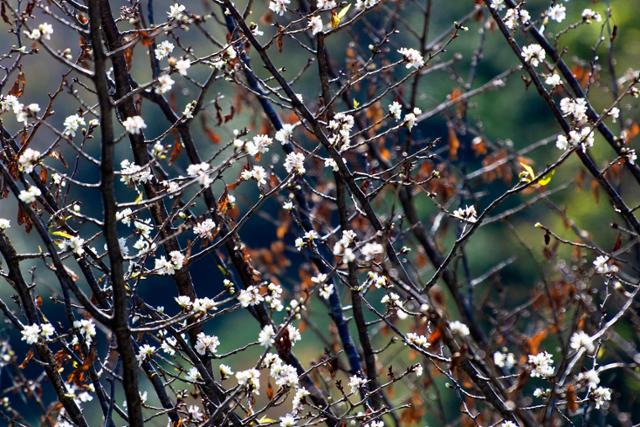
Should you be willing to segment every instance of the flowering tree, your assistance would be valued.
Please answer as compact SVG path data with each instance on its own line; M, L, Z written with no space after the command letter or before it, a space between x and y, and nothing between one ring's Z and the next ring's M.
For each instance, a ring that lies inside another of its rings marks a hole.
M637 49L617 22L616 7L626 1L470 0L448 3L412 0L299 0L187 2L80 0L0 0L4 47L0 57L0 211L1 307L6 333L0 347L4 425L117 426L390 425L628 425L640 423L637 407L639 302L640 168L635 164L640 73L616 59L617 51ZM508 124L522 105L534 106L519 127Z

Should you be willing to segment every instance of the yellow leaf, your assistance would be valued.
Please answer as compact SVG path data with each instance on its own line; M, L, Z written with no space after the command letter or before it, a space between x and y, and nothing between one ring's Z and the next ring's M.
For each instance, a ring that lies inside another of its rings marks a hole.
M353 108L358 108L359 104L359 102L355 99L353 99Z
M538 182L538 183L540 186L544 186L548 185L551 181L555 173L555 169L554 169L540 179Z
M334 29L338 27L340 24L343 18L345 17L349 10L351 6L351 4L349 4L343 8L337 13L334 11L332 11L331 21L331 25Z
M335 11L332 11L331 14L331 27L334 29L338 27L340 23L340 20L337 15Z
M64 231L56 231L52 232L53 235L69 239L73 238L74 236L69 234Z
M535 173L532 167L526 163L520 162L520 164L524 170L519 174L519 177L521 181L527 182L527 183L532 181L535 176Z
M134 202L134 203L138 204L143 200L143 196L142 193L138 193L138 195Z
M338 18L341 20L345 17L349 10L351 6L351 4L347 4L348 5L343 8L343 10L342 8L338 14Z
M264 424L270 424L276 422L276 420L264 416L256 421L261 425Z

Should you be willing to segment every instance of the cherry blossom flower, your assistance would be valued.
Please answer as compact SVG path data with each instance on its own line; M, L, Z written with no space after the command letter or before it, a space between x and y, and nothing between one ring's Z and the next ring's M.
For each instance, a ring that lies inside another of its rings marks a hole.
M315 35L322 32L323 30L323 25L322 18L318 15L314 16L309 19L308 27L311 31L312 35Z
M145 362L149 360L154 354L156 350L156 348L157 347L146 344L142 344L144 345L141 345L138 352L136 356L136 360L137 360L139 365L141 365Z
M63 133L68 136L75 137L77 131L81 126L85 126L85 121L83 117L77 114L73 114L65 118L63 125L64 129Z
M196 342L195 349L199 354L204 355L208 354L212 355L216 353L217 349L220 344L219 338L213 335L208 335L201 331L197 336L197 340Z
M538 44L532 44L522 48L522 55L524 60L528 63L535 67L539 66L540 64L544 62L546 54L543 48Z
M566 17L566 7L561 4L556 4L548 8L545 14L548 18L557 22L560 23L564 21Z
M21 201L27 204L29 204L34 203L37 199L42 194L39 188L32 186L31 186L26 190L21 190L18 197Z
M396 101L395 101L391 104L390 104L388 108L391 115L395 120L400 120L402 115L402 107L400 103Z
M154 50L154 54L157 60L161 60L167 57L172 53L174 48L174 44L166 40L158 44Z
M583 331L577 331L572 334L570 341L570 347L575 350L578 351L582 349L586 350L589 353L593 353L595 350L595 346L592 338L587 334Z
M584 22L589 23L593 22L593 21L597 22L601 22L602 21L602 17L599 13L592 10L592 9L587 8L582 11L582 12L581 16Z
M613 273L614 274L618 272L618 267L614 264L610 264L610 257L603 255L599 255L593 262L594 268L598 274L609 274Z
M407 69L412 68L418 69L424 66L424 59L422 55L418 50L411 48L401 48L397 50L403 57L406 62L407 62L406 67Z
M131 134L136 135L140 134L147 126L142 117L138 115L134 116L128 117L122 123L126 131Z
M31 149L30 147L27 147L19 158L18 161L20 167L24 172L29 173L33 172L34 166L38 164L41 154L39 151Z
M299 175L303 175L306 171L304 164L305 157L302 153L296 152L291 152L286 156L284 164L285 170L289 173L294 173Z
M547 352L543 351L535 355L528 355L528 363L532 366L531 377L548 378L554 375L553 356Z
M157 84L155 88L155 92L159 94L163 94L171 90L175 82L174 81L168 74L164 74L158 77L158 79Z
M270 0L269 5L269 9L275 13L280 16L284 15L287 9L287 7L290 3L290 0Z

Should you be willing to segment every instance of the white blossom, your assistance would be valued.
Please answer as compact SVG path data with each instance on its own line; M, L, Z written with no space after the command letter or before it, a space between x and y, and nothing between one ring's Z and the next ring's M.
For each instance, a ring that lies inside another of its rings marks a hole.
M193 178L197 178L197 182L203 187L207 187L213 183L213 178L209 174L210 165L205 162L197 164L192 164L188 166L187 171L188 176Z
M388 108L391 115L395 120L400 120L402 115L402 107L400 103L396 101L394 101L394 102L390 104Z
M193 232L199 237L205 239L212 239L212 232L216 226L215 222L212 219L208 218L201 222L196 224L193 228Z
M90 346L93 340L96 335L96 330L94 321L91 319L82 319L73 322L73 327L79 330L79 332L83 337L87 346Z
M528 11L520 8L512 8L508 9L504 18L505 24L507 28L512 29L516 28L520 24L527 24L530 20L530 15Z
M63 251L70 249L74 253L79 256L83 255L85 251L84 250L83 246L85 242L83 238L76 236L72 236L71 238L65 239L58 243L58 247Z
M202 378L200 373L196 367L191 367L188 371L185 377L186 380L190 382L195 382L201 380Z
M401 48L397 50L403 57L406 62L407 62L406 67L407 69L412 68L418 69L424 66L424 59L422 55L418 50L411 48Z
M587 121L587 112L588 108L586 100L583 98L578 98L574 99L568 98L563 98L560 102L560 108L564 116L568 116L573 117L574 120L580 124L581 124Z
M295 417L291 414L286 414L286 415L279 418L279 426L282 427L295 427L296 425L296 421Z
M123 159L120 164L121 170L120 172L121 176L121 182L130 185L140 183L148 183L153 179L153 175L149 166L141 166L131 162L127 159Z
M590 388L596 388L600 382L600 379L597 371L593 369L585 372L580 372L576 378L577 382L587 385Z
M193 301L192 308L194 312L201 313L205 313L216 308L217 304L214 300L208 297L203 297L201 298L197 298Z
M355 122L353 116L341 112L334 115L334 117L328 122L328 128L332 131L332 135L329 138L329 142L340 150L347 150L350 146L350 134Z
M142 117L138 115L134 116L128 117L122 123L128 133L135 135L141 134L141 131L147 127Z
M330 283L325 284L321 285L318 291L319 294L323 299L328 300L330 297L334 292L334 285Z
M290 152L286 157L284 163L285 170L289 173L294 173L299 175L303 175L306 171L304 164L305 157L302 153L296 152Z
M260 380L259 382L260 375L260 371L254 368L243 371L238 371L235 375L239 385L243 386L247 386L254 394L259 395Z
M393 292L384 295L381 299L381 303L388 305L395 308L397 317L403 319L407 318L407 314L404 310L403 304L402 300L399 295Z
M354 375L349 378L349 384L348 384L350 388L352 393L354 393L358 392L359 388L363 386L367 383L367 380L363 378L356 375Z
M566 7L561 4L555 4L550 7L545 13L548 18L557 22L560 23L564 21L566 17Z
M33 172L34 166L38 164L41 154L39 151L32 149L28 147L23 152L19 158L18 161L20 167L24 172L29 173Z
M298 410L300 406L302 401L305 397L310 395L309 391L302 387L296 389L294 396L292 400L292 408L294 411Z
M220 374L222 380L229 378L233 375L233 370L229 366L224 364L220 364L219 369Z
M37 200L37 197L41 196L42 193L41 193L40 189L34 186L30 186L27 190L21 190L18 197L21 201L27 204L31 204Z
M539 66L544 61L546 54L543 48L538 44L532 44L522 48L522 55L524 60L528 63L535 67Z
M338 164L337 163L334 159L330 158L328 158L324 160L324 166L331 169L334 172L338 172L339 170Z
M41 330L39 324L35 324L31 325L25 325L21 332L22 338L20 339L28 344L33 344L37 342L40 335Z
M258 185L266 185L267 181L266 180L267 174L264 168L261 166L255 165L252 169L248 170L244 170L241 174L241 178L244 180L254 179Z
M606 406L611 399L612 392L610 388L598 387L590 393L590 397L594 399L595 403L595 409L599 409Z
M183 5L178 3L173 3L175 4L171 5L169 10L167 13L169 19L172 20L182 21L186 18L184 13L186 9L187 8Z
M320 9L332 9L336 7L337 7L337 5L336 0L317 0L317 8Z
M0 231L4 231L9 229L11 227L10 220L5 218L0 218Z
M381 1L379 0L356 0L355 6L356 10L368 9L373 7Z
M276 333L272 325L265 325L261 330L258 337L258 341L261 346L268 347L273 344L274 344L275 340Z
M141 365L152 357L156 350L156 348L157 347L146 344L144 344L140 346L138 353L136 356L137 362Z
M593 9L585 8L582 13L581 16L583 20L587 23L590 23L594 21L596 22L600 22L602 21L602 17L599 13L592 10Z
M311 31L312 35L315 35L322 32L323 30L323 24L321 16L317 15L312 17L309 20L308 27Z
M528 355L528 363L532 366L531 377L548 378L554 375L553 356L547 352L543 351L535 355Z
M455 218L468 222L473 223L477 222L477 211L473 205L462 207L455 210L452 214Z
M417 122L417 120L418 116L422 113L421 109L417 107L415 107L412 111L412 112L406 114L404 118L404 122L405 126L409 129L410 132Z
M184 310L188 310L192 307L192 302L189 296L183 295L174 298L178 306L182 308Z
M248 141L244 144L244 148L247 153L252 156L258 156L256 155L267 153L271 144L274 142L268 135L261 134L253 137L252 140Z
M586 350L589 353L593 353L595 350L595 346L592 338L588 334L583 331L577 331L572 334L570 340L570 347L574 350L578 351L582 349Z
M618 272L618 267L614 264L609 264L610 258L604 255L599 255L593 262L594 268L598 274L609 274L614 273L614 274Z
M288 142L291 139L295 126L291 124L285 123L281 126L283 127L277 131L275 135L275 139L283 144Z
M355 255L350 247L356 239L356 235L354 231L350 230L344 230L340 240L334 244L333 248L333 252L334 256L341 256L345 258L345 261L350 262L354 261Z
M181 59L175 62L175 68L181 76L186 76L188 70L191 66L191 61L188 59Z
M419 334L412 332L406 334L406 338L408 343L416 346L427 349L426 348L430 347L430 343L428 342L428 338L424 335Z
M164 74L158 77L158 79L157 84L155 88L155 92L158 94L163 94L171 90L175 82L174 81L168 74Z
M24 31L25 35L29 38L33 40L38 40L42 38L46 40L50 40L53 33L53 28L51 24L45 22L41 24L30 32Z
M212 355L216 353L217 349L220 344L218 337L213 335L208 335L201 331L197 336L197 340L196 342L195 349L200 355L210 354Z
M560 76L556 73L554 73L550 75L545 79L545 83L550 86L554 87L558 86L562 84L562 80Z
M384 249L383 245L377 242L369 242L364 245L361 250L362 255L364 256L366 261L369 261L375 258L375 257L384 253Z
M245 308L251 306L259 304L264 300L263 296L261 295L258 286L250 286L245 289L241 290L238 296L238 301L240 302L241 306Z
M467 337L470 333L470 331L467 325L459 321L453 321L449 323L449 327L450 327L452 333L458 335L462 337Z
M269 5L269 9L278 15L283 16L286 11L287 7L290 3L290 0L270 0Z
M496 351L493 356L493 360L495 365L501 368L510 369L514 366L516 362L515 357L513 353L507 353L500 351Z
M75 137L77 131L81 126L85 126L85 121L83 117L78 114L74 114L65 118L63 125L64 127L63 134L68 136Z
M269 305L270 308L276 311L281 311L285 308L282 303L283 290L282 287L272 282L267 285L267 294L263 297L265 302Z
M187 407L187 411L191 420L192 420L198 423L204 421L204 415L199 407L195 405L190 405Z
M158 44L156 48L154 49L154 53L157 60L161 60L169 56L172 52L175 46L170 42L166 40Z
M490 6L495 9L499 11L500 11L505 8L505 5L504 0L492 0Z
M171 251L169 254L170 259L168 261L165 256L155 259L155 263L154 270L160 275L172 275L183 267L185 260L185 256L181 252L177 251Z

